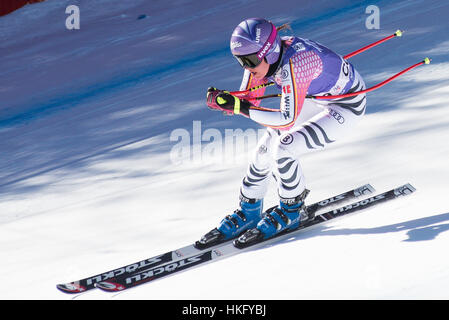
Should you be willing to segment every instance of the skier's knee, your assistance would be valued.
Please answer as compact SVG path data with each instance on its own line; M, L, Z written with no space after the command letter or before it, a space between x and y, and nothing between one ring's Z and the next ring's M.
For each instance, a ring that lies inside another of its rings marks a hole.
M274 153L274 157L277 164L279 167L279 164L284 162L288 159L295 159L297 158L295 154L290 150L292 149L290 145L293 139L292 135L289 133L285 134L283 134L279 136L278 140L276 141Z

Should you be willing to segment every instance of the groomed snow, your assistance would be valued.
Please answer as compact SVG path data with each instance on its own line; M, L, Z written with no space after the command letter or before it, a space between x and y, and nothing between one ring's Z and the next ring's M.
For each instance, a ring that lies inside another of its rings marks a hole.
M247 168L247 152L208 154L207 134L216 133L225 140L226 131L250 133L250 150L255 144L255 134L261 127L242 117L226 117L205 107L205 92L208 86L236 90L240 84L242 70L228 51L230 33L241 20L255 16L270 18L276 25L290 21L294 34L317 41L344 55L402 28L404 35L350 59L370 86L429 56L433 63L414 70L368 96L368 112L353 135L320 152L304 156L301 163L306 175L311 202L369 182L380 192L410 182L418 191L413 195L322 226L276 245L248 252L115 295L94 290L76 297L83 299L449 299L449 206L447 201L449 174L449 33L449 4L444 1L406 0L355 3L351 1L280 1L274 6L271 1L147 1L98 0L86 2L67 0L47 0L0 18L0 226L0 299L73 299L57 290L55 284L72 281L174 249L195 241L237 207L239 184ZM65 29L66 7L72 4L80 5L81 27L78 31ZM174 150L178 133L188 134L192 159L183 161ZM365 25L367 5L377 5L380 10L380 30L368 30ZM274 183L266 200L267 205L277 202ZM199 125L203 139L201 147L193 136ZM204 159L198 159L198 148L203 148Z

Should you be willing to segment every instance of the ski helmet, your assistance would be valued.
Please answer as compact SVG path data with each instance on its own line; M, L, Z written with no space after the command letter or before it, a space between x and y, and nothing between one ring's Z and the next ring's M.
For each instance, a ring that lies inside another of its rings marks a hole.
M231 51L233 55L238 61L242 67L246 67L255 68L265 57L268 64L274 64L279 59L281 44L281 40L278 34L275 26L271 22L261 18L251 18L241 22L234 30L231 37L230 44Z

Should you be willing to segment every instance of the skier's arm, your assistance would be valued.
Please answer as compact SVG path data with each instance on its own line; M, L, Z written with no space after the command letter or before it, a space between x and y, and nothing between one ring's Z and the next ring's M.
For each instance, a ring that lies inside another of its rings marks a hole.
M257 86L268 83L268 79L264 78L259 80L254 77L249 71L245 69L243 76L242 83L241 81L240 91L244 91ZM263 87L256 90L250 92L247 96L248 98L252 98L256 97L263 96L265 92L266 87ZM261 102L261 100L251 100L251 104L254 106L259 106Z
M238 98L232 95L227 91L217 89L213 87L209 87L207 93L207 104L210 109L223 111L229 115L239 114L249 118L249 109L252 107L258 107L260 103L260 100L255 100L247 101L251 98L262 96L265 91L265 87L252 91L244 98ZM266 78L259 80L254 77L248 70L245 70L243 76L240 88L241 92L268 82Z
M296 56L289 60L289 63L283 66L282 75L282 92L280 110L269 109L253 106L249 108L249 117L253 120L265 126L277 129L287 129L294 124L302 108L309 86L313 79L317 77L321 72L322 68L321 60L316 54L309 52L306 56L301 54Z

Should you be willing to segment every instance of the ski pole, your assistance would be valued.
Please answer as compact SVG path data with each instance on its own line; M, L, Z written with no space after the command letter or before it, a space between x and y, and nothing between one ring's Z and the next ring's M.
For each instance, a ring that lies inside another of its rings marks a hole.
M251 92L265 87L271 86L275 84L274 82L270 82L268 83L262 84L248 89L243 91L235 91L229 93L232 95L236 95L234 96L240 97L245 96Z
M348 59L356 55L369 49L382 43L395 37L401 37L403 33L403 31L399 30L398 29L395 33L366 46L355 51L346 55L342 58L347 59Z
M337 99L354 96L361 94L362 94L375 90L381 87L395 79L405 73L421 65L426 64L430 64L431 60L431 59L426 57L424 60L417 63L407 68L387 79L381 82L374 86L367 89L355 92L340 95L322 96L306 96L306 98L315 99Z
M403 70L389 78L367 89L355 92L339 95L317 96L308 95L306 98L313 99L321 100L330 99L337 99L354 96L372 91L377 89L392 81L403 74L421 65L426 64L430 64L431 59L426 57L425 59ZM260 100L268 98L277 97L281 97L281 94L273 94L259 97L247 98L247 100Z

